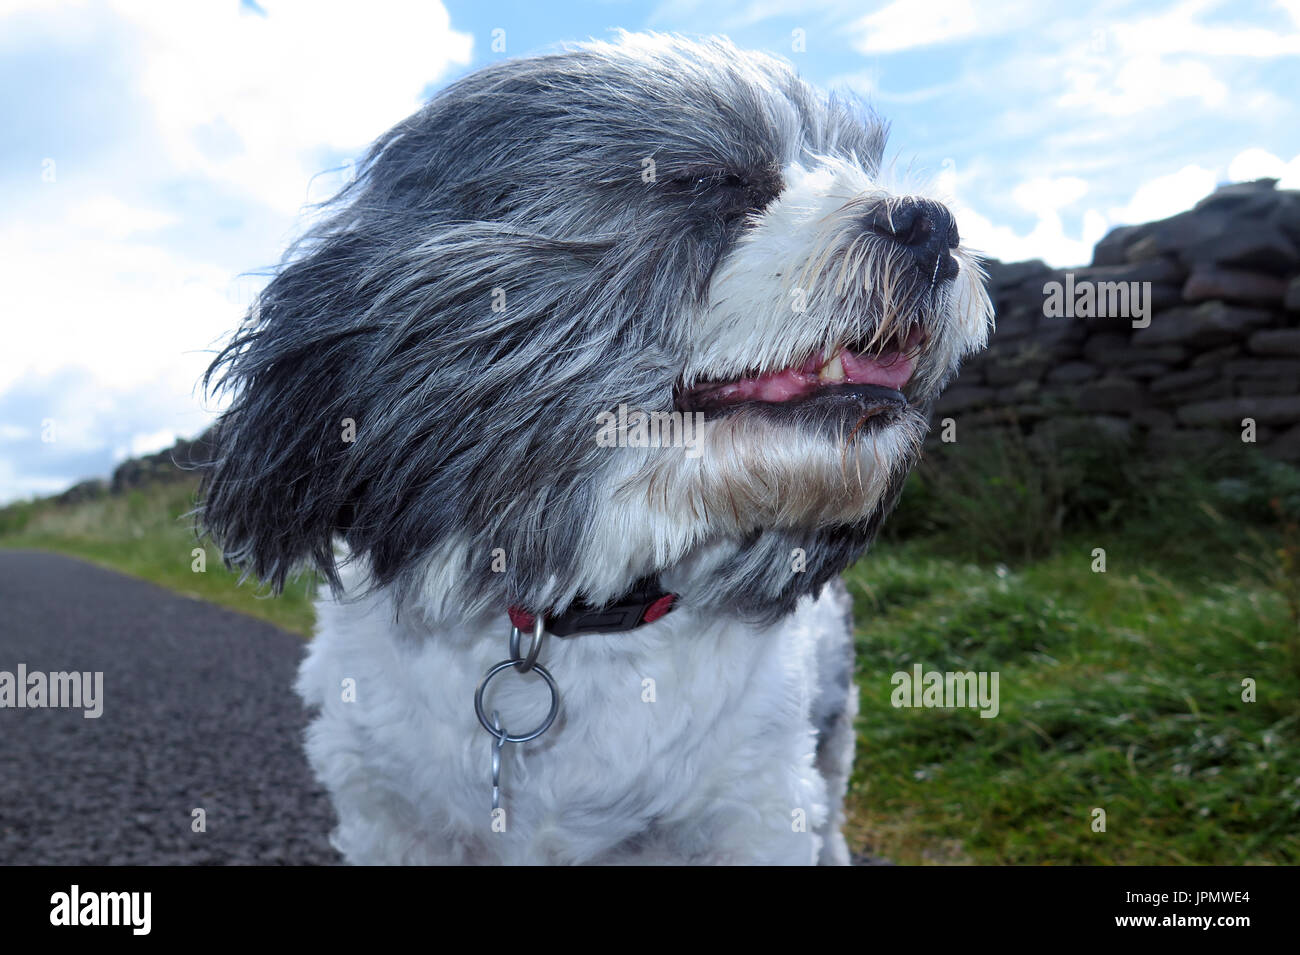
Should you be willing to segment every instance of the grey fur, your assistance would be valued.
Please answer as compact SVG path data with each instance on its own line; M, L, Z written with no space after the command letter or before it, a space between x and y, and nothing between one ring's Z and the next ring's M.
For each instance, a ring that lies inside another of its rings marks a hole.
M219 454L205 481L202 521L232 563L280 588L295 567L308 561L339 589L333 542L337 534L369 564L375 586L416 584L424 560L452 540L463 540L463 588L498 606L533 606L576 570L608 460L590 436L596 411L619 406L670 411L686 359L687 317L699 310L710 276L754 211L779 191L781 167L804 154L838 155L878 169L885 140L884 125L858 101L822 97L778 60L710 40L678 43L654 56L604 46L498 63L464 77L377 141L325 220L293 247L232 342L213 362L204 385L232 389L233 403L218 425ZM897 483L886 507L853 526L755 534L720 571L704 599L752 618L775 619L862 554L898 493ZM807 573L788 574L786 556L797 546L808 555ZM506 573L491 572L493 548L509 554ZM655 183L640 178L645 156L658 165ZM340 440L345 417L356 420L355 443ZM493 289L504 289L506 310L493 311ZM743 181L743 187L719 187L728 174Z

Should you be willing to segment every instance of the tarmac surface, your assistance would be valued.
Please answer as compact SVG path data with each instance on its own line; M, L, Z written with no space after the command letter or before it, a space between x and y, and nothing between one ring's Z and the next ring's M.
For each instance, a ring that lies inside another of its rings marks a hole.
M36 552L0 551L0 702L5 672L17 675L19 663L29 672L102 672L101 716L86 719L85 699L78 708L0 708L0 864L331 864L341 861L327 841L335 820L325 792L312 779L300 742L309 715L290 688L305 641L268 624L69 557ZM206 831L195 832L196 809L202 809ZM83 682L93 692L94 677Z

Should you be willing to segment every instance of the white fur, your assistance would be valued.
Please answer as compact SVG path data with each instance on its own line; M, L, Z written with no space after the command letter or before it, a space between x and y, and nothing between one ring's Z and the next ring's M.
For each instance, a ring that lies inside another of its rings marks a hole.
M351 863L505 863L771 863L848 862L847 847L838 831L844 785L851 767L855 689L842 701L819 679L845 683L839 665L848 659L847 594L829 587L819 600L806 599L791 617L767 631L682 610L632 632L548 639L542 657L560 685L563 706L555 725L537 741L504 747L505 832L493 831L489 780L491 739L477 723L471 701L480 676L505 656L508 621L504 613L435 632L417 612L394 619L391 597L385 592L352 603L320 602L319 628L300 673L297 690L320 714L308 731L307 752L318 777L331 791L341 820L332 841ZM539 677L498 676L488 701L512 733L538 722L548 699ZM812 718L833 715L834 744L816 766L817 731ZM345 702L345 680L355 681L355 702ZM645 701L651 679L655 700Z

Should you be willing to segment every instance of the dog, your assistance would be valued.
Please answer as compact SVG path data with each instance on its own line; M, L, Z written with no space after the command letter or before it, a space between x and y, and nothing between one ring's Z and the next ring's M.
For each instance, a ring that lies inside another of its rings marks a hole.
M921 452L932 403L966 355L984 346L993 314L980 266L943 203L889 185L885 125L857 98L820 94L779 58L741 50L725 39L623 33L543 55L494 63L454 82L373 144L348 183L286 257L206 376L205 388L232 398L216 429L217 453L203 484L202 523L231 564L279 589L298 567L313 566L327 584L296 690L316 714L305 735L309 761L338 813L333 845L353 864L849 863L842 809L854 751L853 608L839 574L867 550Z

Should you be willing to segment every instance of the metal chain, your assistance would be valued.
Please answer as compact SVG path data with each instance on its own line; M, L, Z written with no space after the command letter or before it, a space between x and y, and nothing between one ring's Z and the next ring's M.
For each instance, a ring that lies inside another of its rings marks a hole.
M537 662L546 634L542 615L538 613L527 655L520 655L521 635L519 628L512 626L509 642L510 658L493 665L478 684L474 699L476 716L483 727L493 738L491 756L492 807L494 811L501 808L500 778L503 746L507 743L521 743L536 739L548 730L556 718L559 708L559 694L556 682L547 669ZM491 722L484 710L483 698L489 682L499 673L511 668L520 673L534 672L541 676L548 686L551 698L548 713L540 725L528 733L511 735L501 723L499 712L493 709Z

